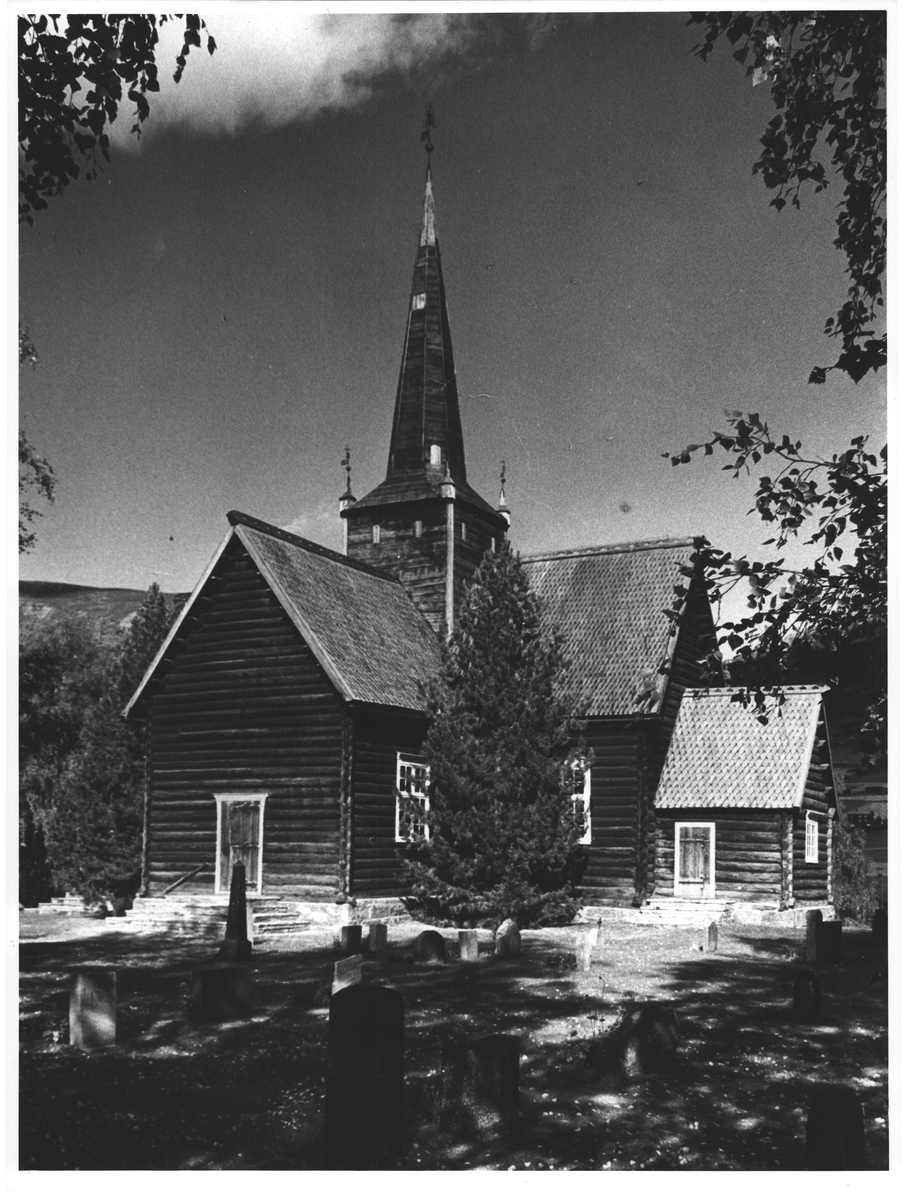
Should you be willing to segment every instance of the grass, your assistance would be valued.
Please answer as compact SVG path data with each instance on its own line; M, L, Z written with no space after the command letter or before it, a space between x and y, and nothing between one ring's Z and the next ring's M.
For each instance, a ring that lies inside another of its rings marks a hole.
M869 1170L887 1170L887 958L865 929L845 928L843 962L820 966L823 1000L820 1024L796 1025L791 1014L792 979L802 964L803 931L722 926L719 950L709 954L703 931L627 924L607 925L602 955L588 973L575 970L573 929L527 931L519 960L494 959L486 940L480 962L419 965L405 958L415 927L390 930L389 955L365 962L365 979L399 989L406 1009L406 1110L401 1151L390 1165L400 1170L805 1170L805 1116L817 1083L844 1083L855 1089L863 1106ZM330 979L336 955L329 932L261 944L253 958L253 1017L246 1022L194 1025L188 1011L192 967L212 958L216 945L126 931L116 923L26 915L20 947L20 1170L319 1169ZM443 1044L495 1032L521 1037L520 1114L490 1132L455 1138L438 1132L435 1105ZM603 1075L591 1052L629 997L667 1001L680 1018L683 1042L665 1070L632 1080ZM80 964L103 961L118 967L117 1046L86 1053L68 1046L68 972Z

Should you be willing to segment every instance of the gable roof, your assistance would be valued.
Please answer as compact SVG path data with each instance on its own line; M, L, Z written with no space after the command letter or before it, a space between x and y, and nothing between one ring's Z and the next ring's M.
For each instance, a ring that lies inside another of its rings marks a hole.
M669 620L664 613L674 599L674 587L685 581L678 564L688 564L694 547L692 538L652 540L526 556L520 559L548 619L562 632L570 665L567 685L585 699L584 711L589 715L617 715L652 711L648 702L652 677L673 654Z
M227 514L233 528L224 540L125 710L128 715L159 667L183 622L189 617L201 590L234 537L239 540L343 699L422 711L424 704L422 686L439 668L440 652L437 637L398 581L375 569L241 513Z
M684 692L655 799L655 808L708 807L788 808L801 806L819 721L823 724L822 687L792 686L782 688L785 701L779 713L772 713L763 725L752 710L731 699L740 689L734 687L692 690Z

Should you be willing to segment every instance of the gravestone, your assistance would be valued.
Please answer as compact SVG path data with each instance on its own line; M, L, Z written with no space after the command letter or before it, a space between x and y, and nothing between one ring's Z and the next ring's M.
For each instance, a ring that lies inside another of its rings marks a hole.
M126 897L115 897L111 902L112 915L115 917L125 917L130 906Z
M708 927L708 951L711 953L717 952L719 945L719 928L717 922L711 922Z
M225 936L217 955L217 959L226 963L246 962L251 958L252 949L248 934L245 865L239 861L233 866Z
M430 963L436 963L445 962L447 957L445 940L437 930L425 930L417 936L413 944L413 953L416 961Z
M328 1032L328 1065L324 1130L327 1165L340 1169L367 1169L379 1166L392 1155L398 1137L402 1111L404 1076L404 997L391 989L369 984L353 984L331 997Z
M340 952L345 956L357 954L361 951L362 945L362 926L353 924L342 926L340 930Z
M587 972L591 969L593 952L597 942L597 930L580 929L576 931L575 942L576 970L583 972Z
M477 929L472 929L468 930L460 930L458 934L461 961L478 961L479 955L479 933Z
M193 969L192 1015L195 1020L201 1022L222 1022L248 1019L251 1015L250 992L250 967L240 965L216 963Z
M843 922L839 921L824 921L820 927L818 936L819 948L819 961L827 963L838 962L842 961L842 936Z
M514 920L507 918L497 929L495 935L495 955L502 957L518 957L521 951L521 935Z
M854 1089L840 1085L822 1085L815 1089L809 1110L806 1127L807 1163L808 1170L820 1171L843 1170L866 1170L863 1111Z
M338 960L334 965L334 976L332 986L332 995L346 987L362 983L362 968L363 958L360 953L346 958Z
M821 1004L821 991L820 980L816 972L812 970L802 970L797 973L794 981L793 1000L793 1017L795 1021L808 1022L820 1020Z
M603 920L599 918L597 923L595 945L593 955L596 958L603 958L605 947L605 929Z
M70 994L69 1025L71 1045L86 1050L113 1044L116 1040L116 970L103 966L86 966L72 973L70 979Z
M810 910L806 916L806 936L805 941L806 961L810 963L817 963L821 961L821 928L823 921L823 916L820 910Z
M487 1129L517 1111L519 1099L519 1070L521 1046L520 1038L512 1035L495 1034L461 1044L448 1045L443 1052L442 1064L440 1129L464 1133Z
M878 908L874 914L872 920L872 941L874 945L886 947L888 943L888 917L887 910Z
M387 924L376 922L369 925L369 929L367 943L367 950L369 954L381 954L386 952L387 948Z
M627 1076L634 1077L663 1069L674 1058L681 1039L678 1020L673 1009L663 1003L649 1002L629 1005L611 1035L620 1067Z

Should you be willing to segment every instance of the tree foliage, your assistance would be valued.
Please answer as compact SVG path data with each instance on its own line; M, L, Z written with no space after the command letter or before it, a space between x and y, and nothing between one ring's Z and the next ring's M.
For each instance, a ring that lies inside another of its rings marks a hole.
M835 823L833 839L833 894L835 909L842 918L869 922L877 907L879 898L877 884L871 872L866 849L866 838L864 832L847 823L845 819Z
M760 561L716 549L703 537L695 540L695 566L683 569L689 576L696 566L704 571L712 603L719 605L733 589L746 588L749 616L718 624L718 644L726 646L748 669L745 678L763 709L765 687L783 682L792 646L801 638L829 648L883 627L886 621L887 547L887 481L886 446L876 455L869 451L867 437L855 437L843 453L826 458L808 456L801 442L786 435L776 437L759 413L727 412L729 431L716 431L704 444L690 444L679 455L668 455L673 465L688 463L697 451L712 455L716 447L730 455L731 461L723 466L735 476L771 466L771 474L760 474L752 511L776 531L763 544L781 550L800 535L804 544L815 548L815 558L806 568L789 567L782 556ZM688 588L678 592L670 615L677 622Z
M130 626L115 646L108 645L82 621L34 622L22 634L20 656L20 797L27 809L27 817L41 833L56 884L90 900L126 887L140 867L145 751L145 731L126 722L120 713L165 637L174 613L155 583Z
M69 15L64 19L48 15L20 15L18 25L19 149L19 219L32 224L34 211L45 209L48 197L61 194L66 185L81 174L80 158L87 164L85 179L94 180L101 169L99 158L109 159L109 139L105 129L117 116L125 97L135 109L132 131L138 135L150 112L148 95L160 90L155 56L161 27L169 17L143 14L118 15ZM197 15L186 14L182 49L176 59L175 82L180 82L191 47L200 47L205 24ZM206 39L210 54L217 48L212 36Z
M883 9L852 11L709 12L692 16L691 23L704 25L704 38L695 53L707 60L722 34L736 47L733 57L745 67L754 84L768 83L777 113L769 122L761 140L762 150L752 169L774 193L771 203L779 212L788 203L798 209L803 188L824 192L835 174L842 182L842 200L838 207L834 246L844 253L849 284L846 301L826 322L825 333L841 338L841 351L834 364L813 367L809 382L823 383L829 370L839 369L856 381L886 363L886 336L873 328L883 303L886 237L886 115L884 105L886 39L886 14Z
M488 925L510 916L521 925L569 921L577 909L577 886L585 859L576 842L585 821L572 804L573 776L566 767L571 755L582 752L576 703L561 692L564 665L561 640L543 627L538 601L517 558L506 543L497 553L486 555L464 600L455 631L444 649L441 676L430 691L429 710L432 720L425 750L430 770L429 838L412 837L403 852L405 886L412 909L434 920ZM417 826L424 813L403 798L404 818Z
M19 433L18 459L19 475L18 479L19 499L19 554L25 553L32 549L36 540L36 532L30 526L42 513L35 505L35 501L41 497L52 503L54 499L56 480L51 464L38 453L28 440L24 432L20 428Z

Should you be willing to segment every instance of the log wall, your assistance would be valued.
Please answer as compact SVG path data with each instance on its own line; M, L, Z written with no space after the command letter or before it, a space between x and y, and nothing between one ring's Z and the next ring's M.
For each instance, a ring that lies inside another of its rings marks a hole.
M264 820L263 892L325 898L338 890L342 705L330 682L239 542L234 538L205 586L191 616L182 626L170 666L164 665L149 702L151 738L148 850L151 894L157 894L193 867L216 860L217 793L267 792ZM187 883L176 895L214 890L214 870Z
M670 897L674 891L675 847L675 822L680 821L702 821L715 823L715 895L729 899L780 904L782 888L781 863L783 810L770 809L710 808L672 810L662 809L657 812L658 833L655 878L657 895Z
M399 892L399 866L396 853L395 822L398 753L418 755L427 731L427 721L424 715L400 711L364 708L355 712L353 717L354 737L354 796L352 806L351 873L350 892L357 896L397 896Z

